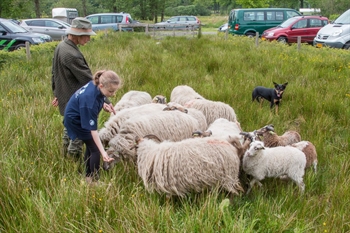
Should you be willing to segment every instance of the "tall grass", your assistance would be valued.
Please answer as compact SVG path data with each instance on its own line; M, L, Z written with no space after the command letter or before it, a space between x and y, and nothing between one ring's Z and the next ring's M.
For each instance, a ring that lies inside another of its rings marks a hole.
M168 38L157 40L142 34L132 33L112 33L107 35L97 34L88 45L80 47L93 72L102 69L113 69L123 78L123 87L112 100L115 104L128 90L146 91L152 95L162 94L169 98L174 86L186 84L208 99L221 101L233 106L244 131L250 131L272 123L279 134L290 129L299 131L303 139L313 142L317 148L319 161L318 174L308 171L305 176L306 192L301 196L295 184L274 179L264 180L261 188L255 187L250 195L237 196L231 206L226 203L226 194L217 189L199 194L192 194L183 199L175 198L169 200L163 195L147 192L134 167L127 163L120 163L110 172L101 171L101 180L105 185L94 187L85 186L83 175L77 172L77 164L60 154L62 119L57 110L50 105L52 99L51 82L51 64L55 43L33 47L31 60L26 61L24 51L13 52L1 67L0 104L1 145L0 162L0 232L310 232L350 232L349 211L350 198L349 125L349 107L350 66L349 51L329 49L318 49L304 44L299 52L295 45L289 46L273 43L261 43L256 47L253 40L243 37L229 37L226 41L223 35L204 35L200 38ZM278 115L269 109L269 105L265 102L262 107L251 100L251 92L256 85L272 87L274 81L280 83L289 81ZM102 111L100 118L100 128L110 115Z

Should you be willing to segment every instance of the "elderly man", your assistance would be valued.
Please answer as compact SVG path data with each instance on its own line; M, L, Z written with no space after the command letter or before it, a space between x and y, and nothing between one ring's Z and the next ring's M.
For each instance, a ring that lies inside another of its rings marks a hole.
M67 30L67 37L59 43L55 50L52 67L52 89L54 94L54 98L52 102L52 105L59 108L60 115L64 116L64 113L66 105L73 93L92 80L92 73L83 55L79 50L78 45L84 45L90 41L90 36L97 34L93 32L91 23L87 18L77 17L72 21L71 28ZM67 154L78 160L81 158L83 149L83 142L77 138L73 141L69 139L66 128L64 128L63 137L63 155ZM114 112L113 105L107 100L103 107L105 111Z

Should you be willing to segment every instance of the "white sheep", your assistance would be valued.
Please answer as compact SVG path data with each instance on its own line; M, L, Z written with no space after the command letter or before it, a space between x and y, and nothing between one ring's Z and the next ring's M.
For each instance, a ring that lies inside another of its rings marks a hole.
M205 98L196 92L192 87L185 85L178 85L180 86L176 86L172 91L170 97L170 101L173 102L183 105L187 102L193 99L205 99Z
M117 135L114 136L109 142L109 147L107 151L108 155L118 160L119 157L126 160L136 161L136 151L132 149L135 136L142 137L149 134L153 134L162 140L179 141L192 137L192 132L198 129L202 130L197 119L188 114L178 111L160 111L141 116L131 118L125 121L121 127Z
M299 141L301 142L293 143L291 146L295 147L300 150L305 154L306 158L306 169L312 166L315 173L317 172L317 166L318 162L317 157L317 152L315 147L311 142L307 141Z
M117 112L116 115L111 115L109 119L104 123L104 127L99 130L99 136L103 144L106 146L112 138L118 134L121 126L122 126L125 121L133 117L137 116L141 116L149 114L156 112L161 112L166 106L165 104L161 104L149 103L150 104L145 104L138 106L127 108Z
M214 121L214 122L210 124L207 130L210 131L211 131L212 135L210 136L215 137L222 137L226 138L229 136L240 136L240 134L242 131L242 130L238 121L230 121L224 118L219 118L215 120Z
M151 95L149 93L142 91L131 90L124 94L119 101L115 104L114 108L116 112L120 111L127 108L138 106L145 104L154 103L160 103L164 104L166 103L166 99L165 97L161 95L157 95L152 99Z
M290 146L280 146L271 148L265 147L263 142L259 141L255 141L251 143L249 148L244 155L243 160L243 171L247 174L253 176L252 180L250 182L247 194L250 192L255 183L257 183L261 186L260 181L267 177L278 177L285 176L293 180L298 186L302 192L304 192L305 186L303 180L304 173L306 164L306 159L304 153L298 149L294 147Z
M195 138L187 139L177 142L164 141L159 143L147 138L139 140L137 139L137 158L138 173L142 179L146 189L150 192L156 191L161 194L163 193L169 196L178 196L182 197L192 192L200 192L207 188L212 188L218 185L231 194L238 194L243 191L238 177L240 160L237 155L237 149L225 139L213 138ZM238 139L231 139L239 143Z
M220 118L224 118L230 121L235 122L237 121L237 117L233 108L229 105L225 103L218 101L213 101L205 99L193 99L182 105L186 108L194 108L199 110L202 111L205 116L207 120L207 124L209 125L213 123L216 119Z
M268 125L256 131L257 135L263 137L263 141L265 146L268 147L273 147L290 145L294 143L299 142L301 141L301 137L299 133L295 131L287 131L282 135L280 136L275 133L273 125Z

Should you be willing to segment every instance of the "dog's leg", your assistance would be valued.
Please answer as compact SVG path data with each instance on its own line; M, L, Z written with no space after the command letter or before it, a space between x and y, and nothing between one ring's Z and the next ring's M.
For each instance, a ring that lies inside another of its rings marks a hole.
M264 98L260 97L259 98L260 108L262 108L262 105Z
M277 104L275 105L276 115L278 115L278 111L279 105Z

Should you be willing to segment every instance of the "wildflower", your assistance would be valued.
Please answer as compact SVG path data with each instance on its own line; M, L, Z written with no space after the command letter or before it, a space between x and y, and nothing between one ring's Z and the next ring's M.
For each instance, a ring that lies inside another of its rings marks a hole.
M348 93L345 95L348 97L350 97L350 94Z
M326 226L326 222L325 223L324 221L323 226Z
M103 231L101 229L97 232L102 233Z

